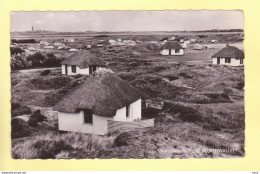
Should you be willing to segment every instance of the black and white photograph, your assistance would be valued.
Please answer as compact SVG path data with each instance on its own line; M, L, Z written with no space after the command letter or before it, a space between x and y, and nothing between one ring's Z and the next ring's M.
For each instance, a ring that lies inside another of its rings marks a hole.
M244 52L244 16L243 11L235 10L167 10L163 11L14 11L10 13L11 95L11 153L13 159L168 159L213 158L244 158L245 153L244 66L245 59Z

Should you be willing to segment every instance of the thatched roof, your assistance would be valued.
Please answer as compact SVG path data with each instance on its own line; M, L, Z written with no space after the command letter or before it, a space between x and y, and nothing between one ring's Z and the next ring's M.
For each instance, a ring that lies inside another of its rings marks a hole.
M244 52L239 49L238 48L233 46L228 46L227 44L227 46L216 53L211 57L215 57L230 58L235 58L237 59L244 58Z
M70 56L66 59L61 62L61 64L74 65L79 66L81 68L86 68L90 65L104 66L104 63L98 58L93 54L86 50L79 50Z
M111 117L115 115L117 110L141 98L139 92L133 87L119 77L114 75L105 75L101 77L86 77L85 82L69 95L64 97L62 101L56 105L54 109L61 112L77 112L82 109L88 109L92 110L92 113L98 115Z
M165 43L161 48L161 50L166 49L183 49L179 43L175 41L169 41Z

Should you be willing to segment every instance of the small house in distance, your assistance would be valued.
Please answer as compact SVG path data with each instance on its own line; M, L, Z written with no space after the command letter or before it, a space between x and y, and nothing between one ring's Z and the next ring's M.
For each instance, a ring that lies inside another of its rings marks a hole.
M97 57L88 51L86 50L80 50L74 53L66 59L61 62L62 74L67 75L85 74L86 75L91 74L96 71L106 69L106 68L103 62Z
M163 55L184 55L184 50L180 44L178 42L174 41L169 41L165 43L160 49L160 54Z
M232 66L240 66L244 65L244 52L239 49L236 47L227 45L226 47L222 49L212 56L213 62L213 64L229 65Z
M58 111L58 120L59 130L93 134L104 135L116 128L120 129L124 127L124 126L138 128L139 123L143 123L141 119L141 100L140 93L133 87L119 77L112 74L95 77L86 77L84 82L75 90L58 103L53 109ZM154 125L153 120L147 121L140 127L151 127L148 125Z

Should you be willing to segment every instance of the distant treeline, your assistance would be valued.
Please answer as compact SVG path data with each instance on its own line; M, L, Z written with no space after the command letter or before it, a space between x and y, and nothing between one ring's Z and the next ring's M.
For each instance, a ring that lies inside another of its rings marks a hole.
M211 30L196 31L191 31L194 32L244 32L244 30L242 29L213 29Z
M15 39L11 39L11 43L35 43L37 42L33 39L21 39L17 40Z

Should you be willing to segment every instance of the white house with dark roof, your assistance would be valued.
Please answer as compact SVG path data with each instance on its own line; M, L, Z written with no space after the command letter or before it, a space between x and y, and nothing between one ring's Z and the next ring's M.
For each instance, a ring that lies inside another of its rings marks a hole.
M66 97L53 108L58 111L58 120L59 130L64 131L68 131L93 134L102 135L107 134L109 130L115 127L119 127L125 123L129 124L126 126L137 125L141 123L134 120L141 120L141 100L140 93L133 87L119 77L114 75L105 75L101 77L86 77L84 82L75 90Z
M227 46L216 53L212 56L213 65L214 64L226 65L233 66L243 66L244 64L244 52L239 49L236 47L227 45Z
M106 69L106 68L103 62L97 57L88 51L86 50L79 50L70 56L66 59L61 62L62 74L67 75L86 74L86 75L91 74L96 71Z
M177 42L175 41L167 41L160 49L160 54L163 55L184 55L184 51L183 47Z

